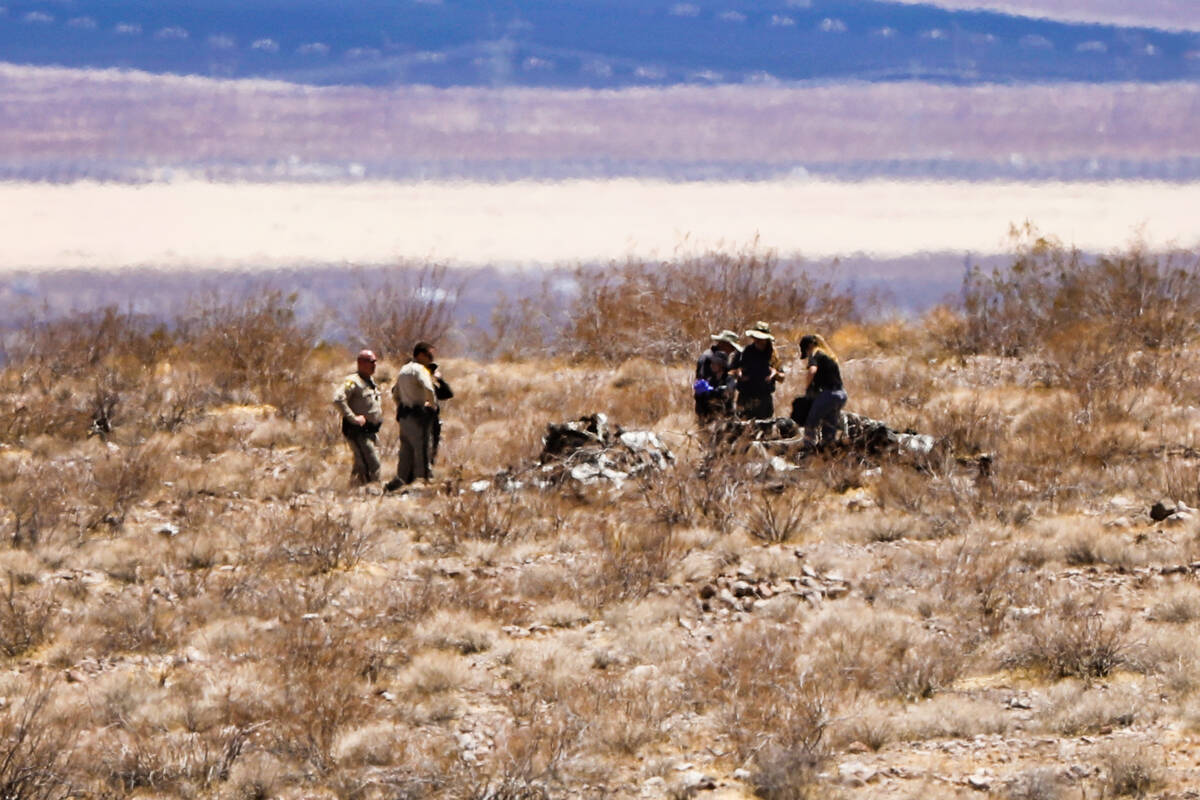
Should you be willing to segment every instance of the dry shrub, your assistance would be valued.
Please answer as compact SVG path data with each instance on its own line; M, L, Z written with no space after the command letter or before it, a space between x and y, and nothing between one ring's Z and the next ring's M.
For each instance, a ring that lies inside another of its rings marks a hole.
M445 552L453 552L465 540L477 540L499 544L515 540L525 532L529 518L518 493L491 489L480 492L466 489L457 491L434 515L438 533L438 544Z
M1161 752L1146 745L1130 742L1113 744L1104 749L1100 756L1100 762L1103 772L1103 789L1105 797L1142 797L1165 785L1167 776Z
M754 538L769 544L779 544L794 540L806 531L815 514L814 493L806 486L776 491L768 489L759 492L748 512L745 527L748 534Z
M5 536L12 546L32 549L50 539L52 534L69 514L69 505L72 493L63 470L41 459L30 461L21 466L14 476L0 485L0 503L7 512L7 520L11 525Z
M599 554L595 572L582 580L596 608L613 602L644 597L659 583L666 580L679 554L678 542L671 528L653 525L613 523L607 520L596 531Z
M270 535L279 542L279 549L286 560L300 565L312 574L320 574L339 569L352 569L370 552L377 536L373 526L353 520L348 511L335 511L331 506L315 509L292 505L287 515L278 519Z
M110 444L108 450L92 461L90 479L84 490L86 499L93 508L84 526L86 530L104 524L117 527L122 525L130 509L153 489L158 487L167 474L166 467L169 463L169 457L163 446L156 442L147 443L120 448Z
M1181 625L1193 622L1200 618L1200 594L1186 588L1180 587L1167 598L1152 606L1147 613L1147 618L1153 621Z
M1093 333L1092 343L1101 344L1104 333L1126 353L1140 349L1168 349L1186 343L1198 333L1200 298L1200 275L1195 254L1175 253L1155 257L1139 242L1123 253L1115 253L1088 260L1081 252L1041 233L1029 224L1011 231L1015 253L1011 264L987 274L977 269L967 277L965 289L966 327L958 344L961 352L997 352L1014 356L1046 344L1070 345L1069 331Z
M19 656L40 645L49 634L59 605L48 591L39 588L18 592L16 579L10 571L8 575L7 588L0 591L0 654L11 658Z
M580 269L574 276L579 289L562 336L562 349L576 356L620 361L635 356L669 362L680 361L694 355L698 342L707 342L709 334L727 328L743 329L763 319L782 329L794 321L820 330L832 330L855 315L854 296L831 281L812 278L795 263L781 263L775 253L752 246L736 253L713 251L659 263L635 261L609 265L601 269Z
M1098 597L1086 599L1068 595L1026 623L1023 637L1006 659L1010 665L1040 669L1055 678L1077 677L1087 680L1106 676L1118 667L1126 663L1131 643L1128 620L1112 621L1105 618L1103 600Z
M357 301L345 323L361 346L374 348L380 358L404 359L411 353L413 345L422 339L436 344L444 339L454 321L455 310L464 286L460 278L452 280L447 266L401 264L380 277L360 275Z
M270 289L263 289L240 300L213 297L199 304L179 326L177 352L185 359L205 365L209 380L227 401L243 403L256 402L269 404L292 420L320 394L321 382L313 372L305 368L316 348L316 328L313 323L302 321L296 309L297 295Z
M39 676L27 685L24 693L12 698L0 714L0 797L16 800L57 800L75 795L70 782L74 742L67 733L54 727L48 719L48 705L52 697L53 686Z
M787 779L785 765L798 769L807 763L814 769L824 761L823 737L830 720L832 688L827 680L815 676L825 674L808 670L802 660L804 644L790 627L756 621L733 631L714 644L712 659L696 665L688 674L690 698L717 711L738 761L754 760L761 773L763 792L787 792L793 784ZM795 785L807 786L810 775L807 767L796 774ZM771 794L763 796L782 797L806 795Z
M1048 767L1037 767L1023 772L1010 779L1004 789L1003 796L1006 800L1060 800L1064 795L1064 786L1055 769Z
M369 650L353 632L294 614L282 624L274 637L264 643L264 655L278 667L281 680L277 706L270 709L270 722L265 732L275 753L300 759L322 775L329 775L336 765L336 747L341 734L370 718L371 709L364 683L370 673Z
M83 621L85 628L71 638L78 646L89 647L98 655L129 652L148 653L164 653L178 644L181 628L186 623L179 610L160 598L149 587L129 587L110 601L89 606Z
M1137 686L1092 687L1069 683L1061 687L1053 687L1048 694L1048 705L1038 715L1039 720L1050 730L1063 735L1072 736L1095 734L1150 721L1156 716L1156 708L1145 703L1145 687Z

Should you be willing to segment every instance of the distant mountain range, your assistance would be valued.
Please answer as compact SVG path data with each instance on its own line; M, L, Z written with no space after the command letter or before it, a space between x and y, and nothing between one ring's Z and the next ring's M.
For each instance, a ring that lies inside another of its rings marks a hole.
M920 80L954 84L1008 83L1193 81L1200 78L1200 34L1190 31L1065 22L992 12L868 0L525 0L201 0L10 0L0 9L0 62L79 68L130 68L154 73L273 79L310 85L614 88L687 84L799 84L832 82Z

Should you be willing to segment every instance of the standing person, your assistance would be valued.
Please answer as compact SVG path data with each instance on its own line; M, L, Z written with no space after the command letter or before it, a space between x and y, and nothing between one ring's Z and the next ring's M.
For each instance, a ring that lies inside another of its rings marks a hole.
M736 382L734 378L728 371L728 356L721 350L706 355L707 378L698 377L693 385L695 397L695 409L699 423L703 425L732 416Z
M345 378L335 391L332 402L341 414L341 430L352 450L354 457L351 479L354 484L365 484L379 480L381 465L377 448L377 435L382 423L382 411L380 391L372 376L375 372L377 359L373 351L364 349L357 355L355 372Z
M847 401L840 370L840 364L833 350L819 334L807 334L801 338L799 345L802 357L807 360L805 395L811 398L811 404L804 423L806 443L816 446L823 446L833 442L841 428L841 412Z
M718 356L723 356L726 363L723 371L727 373L737 369L739 359L743 349L738 342L738 337L734 331L726 329L717 334L711 335L712 345L697 361L695 380L708 380L713 377L713 371L710 365L712 359Z
M420 341L414 346L412 359L399 370L392 392L396 405L396 415L400 430L399 454L396 476L384 486L390 491L419 479L429 480L432 476L433 451L433 435L438 409L434 379L429 367L434 363L434 348L429 342Z
M448 382L443 378L438 364L431 362L426 367L433 380L437 405L434 418L432 436L432 449L430 461L431 466L435 463L440 444L442 428L440 417L441 401L453 398L454 394Z
M776 385L784 379L784 373L768 323L759 321L745 335L753 339L753 343L745 347L740 358L740 374L737 384L738 397L737 404L739 415L746 419L770 419L774 417L773 395Z

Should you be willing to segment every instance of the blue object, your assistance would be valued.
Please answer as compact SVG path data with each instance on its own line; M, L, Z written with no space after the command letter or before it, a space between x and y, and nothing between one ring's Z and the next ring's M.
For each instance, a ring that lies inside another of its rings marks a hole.
M697 396L705 394L713 391L713 388L706 379L699 379L694 382L693 386L694 392Z

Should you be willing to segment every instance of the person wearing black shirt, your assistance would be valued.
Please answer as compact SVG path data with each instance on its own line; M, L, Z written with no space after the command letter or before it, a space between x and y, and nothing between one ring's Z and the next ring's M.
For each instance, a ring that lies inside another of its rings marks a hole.
M784 371L778 354L774 346L774 338L767 323L759 321L745 334L754 341L743 350L738 366L740 371L737 383L737 404L739 416L744 419L770 419L774 417L773 395L777 383L784 379Z
M811 398L811 404L804 423L806 443L819 446L830 443L835 439L841 427L841 412L847 401L847 396L843 385L839 361L828 343L819 334L806 334L799 342L801 357L807 359L805 396Z

